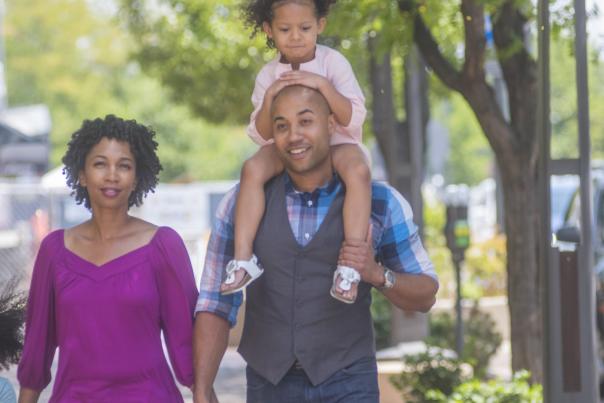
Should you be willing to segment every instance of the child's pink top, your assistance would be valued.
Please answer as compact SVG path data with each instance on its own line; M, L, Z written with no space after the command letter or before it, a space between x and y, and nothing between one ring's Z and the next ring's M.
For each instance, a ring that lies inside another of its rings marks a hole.
M366 116L365 99L351 66L347 59L339 52L329 47L317 44L314 59L306 63L301 64L299 69L321 75L327 78L337 91L350 100L352 105L352 113L350 122L348 126L337 125L336 130L331 140L332 145L351 143L356 144L361 142L362 136L362 126ZM280 55L265 65L256 77L255 87L252 96L252 102L255 108L251 116L247 130L248 134L254 142L262 146L273 142L273 140L265 140L256 129L256 117L262 105L265 93L268 87L284 73L292 70L291 64L279 63Z

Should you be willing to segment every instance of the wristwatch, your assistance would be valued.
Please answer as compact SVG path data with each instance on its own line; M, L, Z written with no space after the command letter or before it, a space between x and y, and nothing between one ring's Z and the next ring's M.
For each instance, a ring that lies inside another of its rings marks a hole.
M395 284L396 280L396 278L395 274L392 270L388 269L385 269L384 274L384 284L380 287L377 288L381 291L393 288Z

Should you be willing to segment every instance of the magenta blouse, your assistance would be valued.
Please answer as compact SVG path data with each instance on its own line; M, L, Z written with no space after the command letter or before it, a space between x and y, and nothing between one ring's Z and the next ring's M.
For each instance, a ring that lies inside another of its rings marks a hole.
M18 370L20 386L40 391L49 384L51 378L50 369L56 349L59 349L58 367L50 403L90 402L101 403L132 403L136 402L161 403L183 402L164 355L160 335L162 330L174 373L180 383L189 387L193 384L192 343L193 310L198 294L190 261L182 240L175 230L161 226L148 244L99 266L80 257L64 247L63 230L52 231L42 242L33 271L28 303L24 349Z

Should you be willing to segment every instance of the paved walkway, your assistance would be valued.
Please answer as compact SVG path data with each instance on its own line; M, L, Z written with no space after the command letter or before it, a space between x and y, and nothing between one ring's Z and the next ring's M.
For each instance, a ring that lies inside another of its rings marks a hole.
M245 403L245 363L234 348L229 348L226 353L220 367L215 386L216 391L219 397L221 403ZM495 375L509 380L510 374L510 347L509 342L504 342L497 354L493 359L491 363L491 372ZM0 376L9 378L15 388L17 388L16 371L16 366L12 366L9 371L0 371ZM180 387L182 393L186 403L192 403L193 401L191 392L188 388ZM48 401L52 387L50 384L43 392L39 402L44 403ZM53 376L56 369L56 359L53 368Z

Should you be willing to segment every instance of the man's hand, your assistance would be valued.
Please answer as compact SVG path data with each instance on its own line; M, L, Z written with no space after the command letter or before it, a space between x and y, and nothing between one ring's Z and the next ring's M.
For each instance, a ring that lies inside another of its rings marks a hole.
M202 393L194 393L194 403L219 403L219 401L217 397L213 388L212 388L211 392L209 395L205 395Z
M357 270L361 277L362 281L366 282L378 287L384 285L384 269L375 261L372 240L372 227L370 224L367 237L364 241L359 240L345 241L341 248L338 260L338 265L342 265L351 267Z

